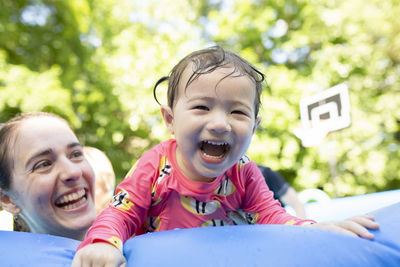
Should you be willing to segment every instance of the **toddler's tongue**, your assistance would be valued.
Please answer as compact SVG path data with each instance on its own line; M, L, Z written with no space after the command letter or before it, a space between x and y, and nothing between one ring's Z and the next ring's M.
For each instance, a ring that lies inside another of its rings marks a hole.
M226 150L226 145L217 145L211 144L207 142L203 142L201 148L203 152L207 155L215 157L218 157L223 156Z

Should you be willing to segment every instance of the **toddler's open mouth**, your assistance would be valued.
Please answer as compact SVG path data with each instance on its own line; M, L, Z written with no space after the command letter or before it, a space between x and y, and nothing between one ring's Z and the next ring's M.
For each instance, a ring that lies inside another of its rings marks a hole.
M199 147L203 155L204 156L208 158L219 159L223 158L229 151L230 150L230 146L229 144L225 142L209 141L202 141L199 143Z

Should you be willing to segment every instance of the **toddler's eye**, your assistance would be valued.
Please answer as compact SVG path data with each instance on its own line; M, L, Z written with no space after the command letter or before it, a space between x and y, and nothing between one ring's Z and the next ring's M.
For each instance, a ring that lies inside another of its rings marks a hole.
M206 106L200 105L196 106L195 105L194 109L204 110L208 110L210 109Z
M234 114L245 115L247 115L246 112L239 110L234 110L230 113Z

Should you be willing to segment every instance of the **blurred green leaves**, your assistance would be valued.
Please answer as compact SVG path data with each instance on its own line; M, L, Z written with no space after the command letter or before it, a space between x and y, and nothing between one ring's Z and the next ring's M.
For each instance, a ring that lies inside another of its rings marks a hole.
M400 19L400 7L397 0L316 0L312 1L300 0L206 0L196 1L150 0L146 1L130 0L113 1L109 0L6 0L0 2L0 119L4 121L21 111L41 110L52 111L68 119L82 142L102 149L110 157L119 181L145 150L169 136L161 119L159 108L152 96L152 87L157 79L168 74L175 63L189 52L217 43L240 54L267 74L267 84L262 97L261 122L248 153L255 161L280 171L298 190L310 187L321 187L331 195L344 196L399 188L400 96ZM349 128L330 134L320 147L304 148L292 132L299 122L299 102L302 97L310 95L342 82L347 82L350 92L352 124ZM333 179L329 162L336 159L335 170L337 174ZM163 104L165 95L162 88L159 98Z

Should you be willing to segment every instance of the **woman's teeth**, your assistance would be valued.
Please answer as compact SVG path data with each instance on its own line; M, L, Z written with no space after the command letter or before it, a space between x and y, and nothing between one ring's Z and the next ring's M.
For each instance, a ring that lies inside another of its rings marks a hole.
M55 204L59 207L67 210L68 209L72 209L77 207L86 201L86 196L85 189L82 189L78 191L70 194L65 195L61 198L57 200Z

